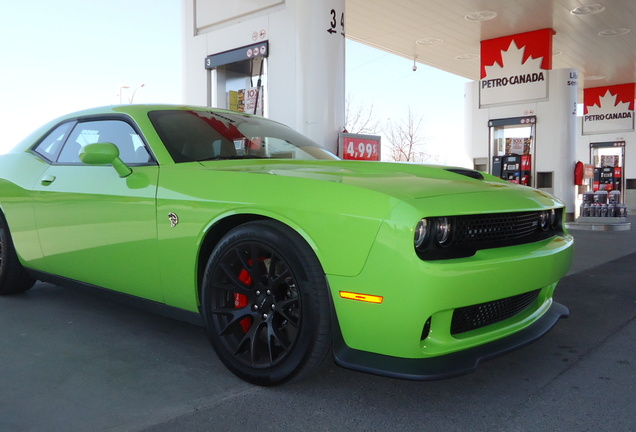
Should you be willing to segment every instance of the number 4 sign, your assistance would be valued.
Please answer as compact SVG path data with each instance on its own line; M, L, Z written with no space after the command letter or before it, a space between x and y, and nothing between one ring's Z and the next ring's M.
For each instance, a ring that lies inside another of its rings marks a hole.
M340 133L338 149L339 157L345 160L379 161L381 152L381 137L373 135L352 134L346 133Z

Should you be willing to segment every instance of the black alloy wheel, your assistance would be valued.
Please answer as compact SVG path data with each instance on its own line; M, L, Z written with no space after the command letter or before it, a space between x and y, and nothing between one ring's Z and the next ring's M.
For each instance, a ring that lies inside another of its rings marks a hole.
M276 385L291 379L304 377L318 370L329 356L331 346L330 331L330 308L325 275L313 251L299 235L289 228L274 221L259 221L242 225L229 232L216 247L207 264L201 294L201 308L209 340L222 361L234 374L247 381L259 385Z

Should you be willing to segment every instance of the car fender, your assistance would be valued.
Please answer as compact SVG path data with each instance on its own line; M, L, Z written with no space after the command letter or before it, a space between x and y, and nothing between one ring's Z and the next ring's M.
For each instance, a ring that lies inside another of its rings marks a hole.
M164 297L167 304L190 310L198 310L198 287L203 266L216 243L231 229L241 223L264 218L278 221L298 233L314 251L326 275L335 274L352 276L358 274L363 268L378 231L386 216L374 218L329 210L320 210L320 203L309 208L302 204L292 205L287 202L281 202L266 208L249 203L221 203L214 201L191 201L188 206L181 202L160 198L157 203L158 233ZM176 226L172 226L168 214L174 213ZM224 207L222 211L218 212L218 207Z

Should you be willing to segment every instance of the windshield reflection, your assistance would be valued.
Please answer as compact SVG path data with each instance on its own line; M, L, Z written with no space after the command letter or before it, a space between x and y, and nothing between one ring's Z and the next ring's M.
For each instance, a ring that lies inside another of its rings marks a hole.
M149 117L160 137L176 163L200 161L239 159L259 159L334 160L338 158L306 137L283 125L263 118L223 111L173 110L157 110L149 113Z

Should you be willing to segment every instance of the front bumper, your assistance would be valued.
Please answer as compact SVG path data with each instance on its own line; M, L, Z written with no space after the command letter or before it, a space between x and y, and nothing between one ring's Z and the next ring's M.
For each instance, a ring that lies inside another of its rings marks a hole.
M534 323L520 331L504 338L468 349L436 357L424 358L402 358L368 352L350 348L346 345L338 328L337 321L334 329L334 355L336 363L343 367L367 373L397 378L415 380L431 380L447 378L471 372L475 369L480 362L520 348L533 342L541 337L553 327L559 319L569 315L568 309L559 303L553 302L548 310Z
M531 326L552 308L554 291L559 280L568 272L572 254L572 237L553 237L537 243L480 251L474 257L429 263L407 254L400 254L384 242L377 242L363 271L356 277L328 276L338 323L344 343L352 349L398 358L434 358L470 349L510 336ZM501 302L512 301L531 293L530 303L515 307L512 314L486 314L482 316L476 314L468 327L456 330L457 314L468 310L468 315L483 308L487 312L493 309L497 312ZM382 304L375 304L340 298L341 290L383 297Z

